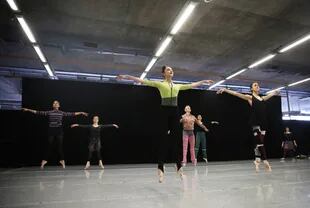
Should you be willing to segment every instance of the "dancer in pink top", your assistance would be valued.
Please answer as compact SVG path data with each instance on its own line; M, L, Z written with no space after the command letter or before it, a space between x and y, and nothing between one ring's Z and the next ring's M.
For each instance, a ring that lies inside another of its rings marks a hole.
M194 125L195 123L202 128L206 128L205 126L200 124L194 115L191 114L191 107L188 105L187 105L184 110L185 112L180 121L183 125L183 156L182 165L185 166L187 162L187 154L188 142L190 145L190 149L191 161L195 166L197 163L197 161L195 157L195 144Z

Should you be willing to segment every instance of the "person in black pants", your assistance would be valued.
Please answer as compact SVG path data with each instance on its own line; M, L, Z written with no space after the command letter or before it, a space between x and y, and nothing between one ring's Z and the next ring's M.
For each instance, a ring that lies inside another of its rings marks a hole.
M115 124L98 125L99 119L99 117L98 116L94 116L93 119L93 124L89 125L72 124L71 127L71 128L78 127L87 128L91 131L90 132L88 149L89 149L88 159L84 169L86 170L87 169L90 167L90 161L93 153L95 150L97 154L97 158L99 159L99 166L103 169L104 167L102 162L101 151L101 139L100 141L101 134L101 130L104 128L111 127L120 128Z
M118 79L130 80L153 87L157 88L159 90L161 98L161 124L164 124L162 135L159 139L158 164L158 169L159 183L163 182L164 172L164 163L166 159L170 147L172 147L172 151L175 159L177 172L182 179L183 176L180 156L177 151L178 147L178 138L176 135L176 129L178 129L179 123L179 119L178 102L177 102L179 91L191 89L200 86L204 84L210 84L214 82L211 80L204 80L188 84L175 84L172 79L174 75L174 72L172 68L168 66L163 66L162 69L163 81L153 81L145 79L141 79L133 76L127 75L119 75Z
M202 120L202 116L200 115L201 114L197 115L197 120L200 125L195 125L196 134L195 151L195 156L197 161L199 149L200 145L201 145L203 157L203 159L206 163L208 162L207 157L206 139L206 132L209 132L208 128L203 124Z
M63 122L62 124L63 117L82 115L87 116L88 114L84 112L66 112L59 110L60 106L60 105L59 101L55 100L53 103L53 109L49 111L39 111L26 108L22 108L22 110L26 112L30 112L35 114L44 116L48 116L49 123L48 126L48 144L47 144L45 153L44 158L41 163L41 168L42 170L47 163L51 153L52 148L52 144L56 141L57 145L57 149L59 157L59 163L63 166L61 167L65 168L65 163L63 149Z
M259 170L260 161L263 160L264 165L265 163L266 170L271 171L271 166L267 160L266 151L264 145L264 139L266 134L267 122L266 101L275 95L279 94L279 91L274 91L270 93L265 96L260 96L259 94L260 88L258 83L255 82L250 85L251 95L243 94L224 88L221 89L216 93L221 94L225 92L229 94L240 98L247 101L251 107L251 116L250 121L254 138L255 146L254 150L255 154L255 159L254 163L255 165L256 171L260 171Z
M291 152L295 158L297 155L297 150L296 152L297 147L297 143L291 131L290 131L289 127L286 127L284 133L284 137L281 146L283 149L283 157L281 159L282 163Z

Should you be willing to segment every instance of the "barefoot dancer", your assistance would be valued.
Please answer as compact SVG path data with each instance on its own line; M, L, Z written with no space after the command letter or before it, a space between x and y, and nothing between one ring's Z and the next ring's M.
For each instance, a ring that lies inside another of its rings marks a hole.
M97 158L99 159L99 166L103 169L104 167L102 162L101 151L101 139L100 141L101 135L101 129L109 127L113 127L117 128L119 127L115 124L98 125L99 119L99 117L98 116L94 116L93 119L93 124L91 125L85 125L75 124L71 125L71 128L77 127L88 128L90 129L89 144L88 148L89 148L88 160L84 169L86 170L87 169L90 167L90 161L93 153L95 150L97 154Z
M250 95L243 94L224 88L220 89L217 93L220 94L224 92L234 96L238 97L247 101L251 107L251 120L250 120L252 127L253 134L255 141L255 150L254 148L255 156L256 160L254 162L257 172L259 169L260 160L262 159L265 166L268 171L271 171L271 167L268 161L267 162L266 151L264 145L264 138L266 133L267 123L266 101L275 95L279 93L278 91L273 91L273 92L261 97L259 94L260 88L257 82L253 82L250 87L252 94Z
M161 108L162 120L165 124L163 135L160 139L160 144L158 158L158 170L159 180L160 184L163 180L164 172L164 164L169 147L169 140L172 140L174 145L172 146L174 152L177 169L177 172L182 178L183 174L181 168L181 162L179 157L177 154L177 137L173 136L178 126L178 107L177 100L178 94L180 90L186 90L197 87L203 84L210 84L213 82L210 80L205 80L189 84L177 84L173 83L172 79L174 74L172 68L167 66L162 66L162 72L164 79L163 81L155 81L145 80L135 77L128 75L119 75L118 78L121 79L132 80L136 82L144 84L158 89L160 93L161 99Z
M44 158L41 163L41 168L43 169L46 164L47 163L51 153L52 147L53 142L56 140L57 144L57 149L59 156L60 161L59 161L63 168L65 168L65 163L63 149L63 125L62 123L63 117L72 116L82 115L87 116L88 114L84 112L64 112L59 110L60 106L60 105L59 101L55 100L53 103L53 110L47 111L39 111L26 108L22 108L22 110L26 112L30 112L39 115L48 116L49 121L48 136L48 144L47 144Z

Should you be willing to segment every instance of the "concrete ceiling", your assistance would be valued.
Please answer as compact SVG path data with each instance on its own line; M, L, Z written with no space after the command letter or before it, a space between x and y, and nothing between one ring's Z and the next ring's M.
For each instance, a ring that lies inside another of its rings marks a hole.
M52 0L16 0L22 12L32 29L52 67L57 70L98 73L115 75L123 73L140 76L160 42L167 32L186 1L182 0L109 0ZM210 3L200 3L194 13L174 38L172 43L148 75L150 77L160 77L160 65L170 65L175 69L176 79L193 81L206 78L218 81L261 58L273 50L293 41L298 38L310 33L310 0L214 0ZM254 80L260 82L263 87L274 88L310 77L310 40L308 42L286 53L278 55L276 58L229 81L229 84L247 85ZM42 65L22 31L12 12L5 1L0 2L0 66L7 66L42 69ZM297 90L310 91L310 82L292 88Z

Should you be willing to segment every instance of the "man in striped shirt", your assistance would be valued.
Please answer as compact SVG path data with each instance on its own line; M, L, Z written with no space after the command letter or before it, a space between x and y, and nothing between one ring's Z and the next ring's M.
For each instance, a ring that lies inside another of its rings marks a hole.
M53 142L56 140L57 144L57 149L60 161L59 161L63 168L65 168L65 163L63 149L63 125L62 123L63 117L82 115L87 116L88 114L84 112L64 112L60 110L59 111L60 105L59 101L55 100L53 103L53 110L47 111L39 111L26 108L22 108L22 110L27 112L27 111L35 114L44 116L48 116L49 125L48 130L48 143L46 149L44 158L41 163L41 169L43 169L46 164L51 153L52 147Z

